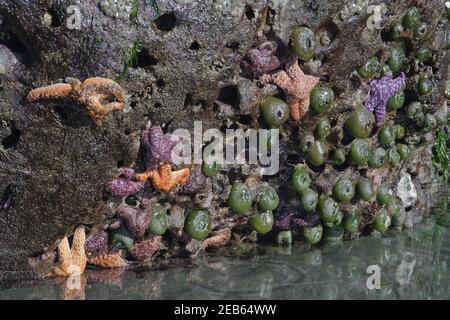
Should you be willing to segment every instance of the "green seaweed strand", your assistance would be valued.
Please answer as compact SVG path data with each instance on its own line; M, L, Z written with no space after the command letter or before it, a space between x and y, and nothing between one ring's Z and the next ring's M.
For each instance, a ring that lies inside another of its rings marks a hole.
M136 22L138 13L139 6L137 0L132 0L131 3L132 3L132 7L131 11L129 15L130 20L134 22Z
M433 149L433 160L432 158L434 164L439 167L442 172L444 182L447 182L449 175L449 163L450 158L449 154L450 150L449 148L450 144L450 139L447 135L443 128L439 128L436 133L435 143Z
M158 0L146 0L146 3L150 5L154 10L159 17L160 11L159 7L157 1Z
M124 55L123 62L124 66L122 71L120 75L116 78L117 82L125 78L129 73L129 69L135 65L137 64L139 55L142 50L142 44L140 41L136 41L133 45L134 46L124 51Z

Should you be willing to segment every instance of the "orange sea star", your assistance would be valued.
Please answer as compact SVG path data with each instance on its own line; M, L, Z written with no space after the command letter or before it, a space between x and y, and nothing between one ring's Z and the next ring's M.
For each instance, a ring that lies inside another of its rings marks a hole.
M287 63L285 67L286 71L282 70L274 73L261 76L261 81L265 83L273 83L282 89L287 96L287 101L289 106L290 114L293 120L298 121L305 115L309 108L311 90L318 84L320 78L312 76L305 75L298 65L298 60L296 59Z
M120 251L116 251L118 252L103 254L88 257L88 263L92 265L100 266L106 268L113 268L122 267L126 265L126 261L122 258L122 252Z
M106 78L94 77L81 82L78 79L68 78L68 83L59 83L35 89L29 92L26 99L30 102L42 99L60 99L69 96L80 103L85 106L87 112L94 121L98 123L104 119L108 113L114 110L123 109L125 101L125 94L122 88L114 81ZM109 98L114 98L118 101L109 102Z
M58 251L59 265L53 269L53 274L59 276L71 276L80 275L84 272L86 265L87 260L84 247L86 240L86 238L84 226L80 226L75 230L72 243L72 247L69 246L69 242L67 237L64 237L61 241L58 246Z
M166 192L168 192L175 188L178 184L182 185L186 183L189 177L190 170L186 168L181 170L176 171L172 171L171 164L169 163L161 163L158 169L154 170L148 170L143 173L134 175L137 180L146 180L151 177L153 186L157 189Z
M229 241L231 237L231 230L229 229L222 229L218 234L206 239L203 241L202 246L203 250L205 250L208 248L216 248L221 247L227 244Z

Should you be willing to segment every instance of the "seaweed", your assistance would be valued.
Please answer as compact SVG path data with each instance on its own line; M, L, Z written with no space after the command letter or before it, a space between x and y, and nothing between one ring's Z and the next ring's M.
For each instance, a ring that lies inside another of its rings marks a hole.
M146 0L146 3L150 5L153 8L157 15L158 17L160 14L160 10L158 5L157 0Z
M132 8L129 15L130 20L136 23L139 8L139 4L138 4L137 0L132 0Z
M116 80L119 81L125 78L129 73L129 69L136 65L138 61L139 54L141 53L143 47L141 42L140 41L136 41L131 48L128 49L124 51L123 60L124 67L121 73L117 78L116 76Z
M450 158L449 154L450 152L450 138L446 133L443 128L439 128L436 133L435 142L433 148L433 155L432 160L435 166L436 166L441 170L443 178L444 183L446 183L449 177L449 162Z

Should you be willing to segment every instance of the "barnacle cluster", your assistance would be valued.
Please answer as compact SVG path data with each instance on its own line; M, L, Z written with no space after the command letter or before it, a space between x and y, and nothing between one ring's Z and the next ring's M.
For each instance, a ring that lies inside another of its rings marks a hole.
M346 20L355 15L360 13L363 10L368 7L370 1L366 0L352 0L354 1L349 1L339 13L339 18L343 20Z
M100 0L99 5L103 12L107 15L113 18L123 19L126 20L132 18L133 13L137 10L137 0Z

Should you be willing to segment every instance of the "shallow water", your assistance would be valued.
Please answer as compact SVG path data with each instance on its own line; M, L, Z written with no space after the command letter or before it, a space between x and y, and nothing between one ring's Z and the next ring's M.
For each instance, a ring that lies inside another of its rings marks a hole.
M450 228L438 225L433 217L409 230L398 232L392 231L380 238L370 237L363 237L357 240L325 245L308 251L300 247L258 247L245 255L229 257L205 257L189 267L179 267L156 271L129 272L88 270L84 276L71 282L56 283L54 279L18 284L11 288L0 291L0 299L70 299L74 298L89 299L450 299L450 276L448 269L450 262ZM370 265L379 265L381 275L381 289L367 289L367 279L372 274L365 273Z

